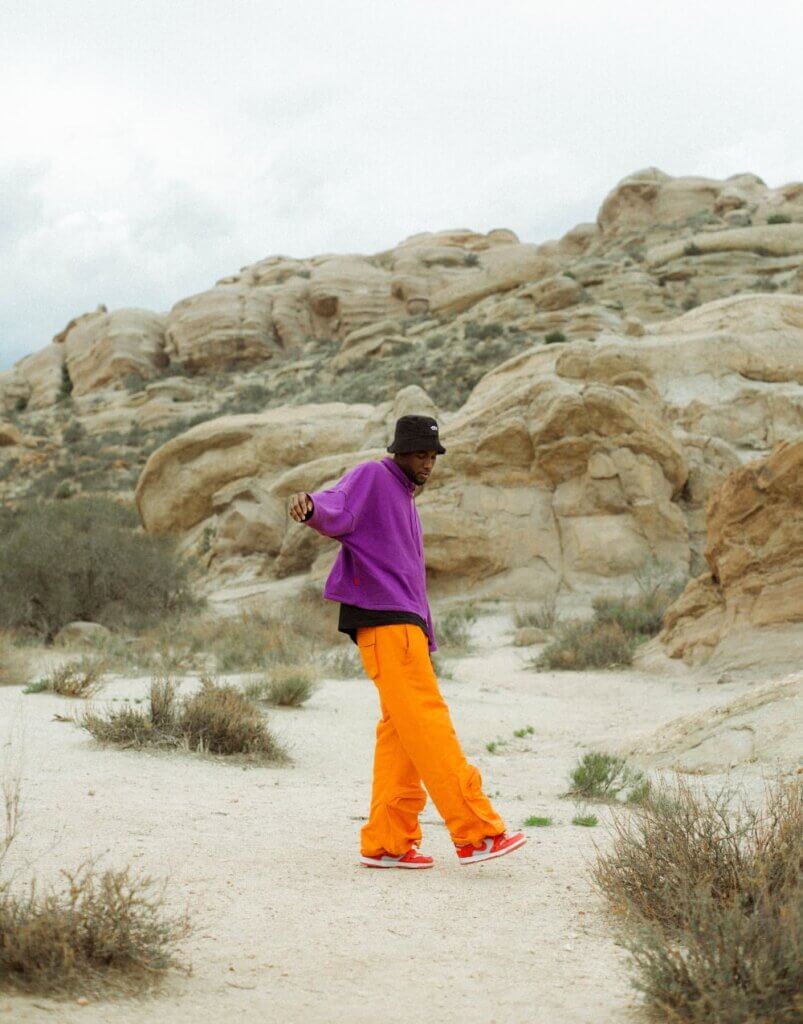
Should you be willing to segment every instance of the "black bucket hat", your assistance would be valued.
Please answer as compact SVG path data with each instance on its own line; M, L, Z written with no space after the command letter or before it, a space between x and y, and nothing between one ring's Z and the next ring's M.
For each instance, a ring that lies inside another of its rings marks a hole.
M396 420L395 432L392 444L387 447L387 451L393 453L401 453L434 449L439 454L444 454L446 450L441 444L439 438L437 421L432 417L420 415L405 415Z

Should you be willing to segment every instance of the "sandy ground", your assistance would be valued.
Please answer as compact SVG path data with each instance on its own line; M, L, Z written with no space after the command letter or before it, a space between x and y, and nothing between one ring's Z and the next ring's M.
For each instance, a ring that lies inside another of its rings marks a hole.
M533 649L513 648L509 616L502 611L485 614L475 625L476 653L453 663L455 679L440 681L461 741L510 830L530 815L552 816L552 828L529 828L529 844L506 859L461 868L433 804L425 810L423 851L436 857L435 869L419 872L373 871L358 866L358 833L368 806L377 696L369 679L329 680L304 708L271 712L272 723L291 748L294 764L282 768L238 766L194 756L102 749L76 726L54 720L53 713L71 713L77 702L42 694L24 696L18 686L0 689L0 737L6 743L11 725L23 732L23 826L11 864L45 878L93 853L109 865L133 864L153 876L170 878L171 901L177 908L189 904L196 928L183 947L193 974L173 977L156 999L78 1004L0 995L0 1021L134 1022L348 1022L355 1024L433 1021L448 1024L624 1024L641 1019L623 951L615 944L602 900L591 890L587 872L595 843L607 842L605 809L594 808L602 823L595 829L571 825L577 806L561 797L569 770L586 749L604 749L676 717L718 703L735 692L690 678L663 678L630 672L534 673L523 666ZM101 697L144 696L149 680L113 679ZM514 740L513 729L533 725L534 735ZM484 744L500 737L509 743L488 754Z

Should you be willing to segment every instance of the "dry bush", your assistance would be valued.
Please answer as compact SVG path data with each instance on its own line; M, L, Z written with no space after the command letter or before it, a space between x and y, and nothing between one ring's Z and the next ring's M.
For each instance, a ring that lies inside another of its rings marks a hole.
M298 663L300 664L283 664L275 666L268 671L263 678L248 683L244 690L246 696L253 700L261 700L272 705L298 707L307 701L317 689L320 678L320 671L313 665Z
M634 815L614 814L613 848L607 853L597 852L593 881L632 930L623 942L634 957L637 986L645 995L648 1006L666 1019L694 1024L742 1024L747 1021L786 1024L801 1020L803 973L803 784L798 780L768 788L763 808L735 805L732 792L712 796L680 779L673 788L663 784Z
M243 754L254 755L267 760L278 761L283 759L283 751L279 743L270 732L262 715L250 700L236 687L216 684L206 677L202 682L201 690L185 701L180 717L180 726L182 738L191 749L223 754Z
M50 670L44 677L28 686L24 692L29 693L48 691L62 696L86 698L98 692L105 683L106 663L101 659L85 656L79 659L67 662Z
M516 607L514 611L514 623L517 628L528 627L536 627L543 630L553 630L558 622L557 606L554 597L536 604Z
M545 647L531 664L535 668L565 669L608 668L632 664L632 642L618 622L597 622L593 620L571 620L559 626L557 638Z
M464 605L448 609L438 620L435 629L439 647L451 648L457 651L466 651L471 645L471 638L470 627L477 617L477 607L472 601Z
M217 671L223 673L256 671L264 668L285 656L293 640L285 627L275 618L265 613L250 611L225 619L188 621L171 627L183 645L188 660L201 652L209 653L214 659Z
M10 633L0 630L0 685L19 685L27 682L30 674L29 659L25 651L16 646Z
M7 883L0 886L0 984L20 991L50 995L98 993L110 990L139 991L152 986L168 969L183 967L175 953L176 944L190 932L187 915L170 915L165 909L164 893L150 877L132 874L131 869L97 871L92 862L86 862L73 871L61 871L66 883L61 890L53 887L40 891L34 880L24 894L13 890Z
M322 672L330 678L345 679L360 677L363 670L360 655L355 645L348 641L349 646L339 646L321 661Z
M152 681L147 705L142 709L133 707L107 708L101 712L90 707L77 717L75 722L91 733L98 741L128 747L157 746L228 755L239 754L258 759L279 762L287 760L286 752L270 731L264 718L250 700L238 688L218 684L209 677L203 677L200 691L188 697L180 698L172 678L156 676Z
M311 645L313 649L330 646L338 640L337 624L339 611L337 603L322 598L320 588L308 583L292 601L283 606L278 618L281 627L296 646L300 640L306 646Z

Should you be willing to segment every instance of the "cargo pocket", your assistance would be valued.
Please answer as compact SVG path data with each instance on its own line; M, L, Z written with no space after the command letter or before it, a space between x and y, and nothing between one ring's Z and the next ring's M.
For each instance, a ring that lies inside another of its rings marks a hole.
M364 626L357 629L357 641L364 670L369 677L374 680L378 677L379 669L376 648L376 627L372 626Z
M458 776L461 792L474 815L489 826L488 835L499 834L504 828L504 824L493 808L482 790L482 780L479 770L468 762Z

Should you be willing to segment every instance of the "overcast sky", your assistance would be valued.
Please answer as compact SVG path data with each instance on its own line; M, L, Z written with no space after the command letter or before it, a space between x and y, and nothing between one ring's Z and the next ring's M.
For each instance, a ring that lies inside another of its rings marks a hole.
M167 311L174 302L267 255L379 251L422 229L510 227L526 242L558 237L579 221L593 220L605 195L623 176L652 164L673 175L756 173L772 188L803 177L803 8L797 3L704 0L649 3L622 0L476 3L471 0L287 0L3 0L0 26L0 370L48 343L69 319L102 303Z

